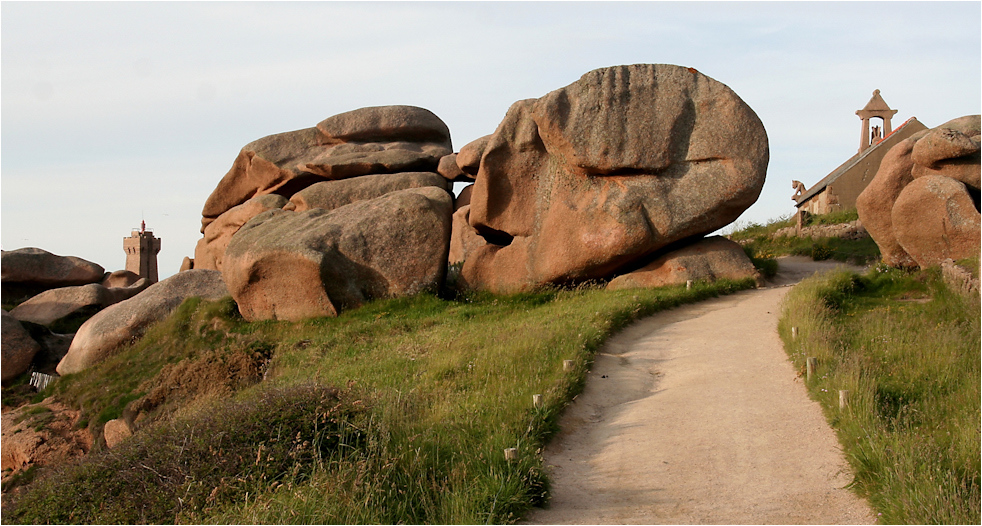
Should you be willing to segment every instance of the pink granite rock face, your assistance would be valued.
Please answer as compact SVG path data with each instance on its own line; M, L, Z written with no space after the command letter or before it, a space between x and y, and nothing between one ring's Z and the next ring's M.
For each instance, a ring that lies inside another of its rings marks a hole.
M225 251L232 236L247 222L253 217L268 210L283 208L288 202L285 197L275 194L265 194L253 198L226 211L206 226L203 233L204 237L198 241L195 251L193 268L209 270L221 270Z
M755 113L728 87L688 67L643 64L600 69L586 74L579 81L539 98L515 102L483 148L470 205L470 225L488 242L466 259L461 276L468 287L503 292L529 289L545 284L604 278L675 241L709 233L731 222L759 197L769 157L766 133ZM465 147L458 155L458 163L465 173L472 164L465 160Z
M312 209L301 212L272 210L254 217L233 236L225 255L223 277L243 316L250 321L270 319L296 320L320 316L335 316L342 310L359 306L370 299L409 295L438 288L445 277L453 200L446 190L434 186L392 192L378 198L359 201L332 210Z
M427 109L410 106L382 106L363 108L343 113L324 120L315 127L267 136L243 147L230 169L207 200L202 211L202 234L209 224L227 211L255 197L274 193L289 198L298 191L318 181L343 179L371 174L422 171L435 171L441 158L452 152L449 130L444 122Z
M941 265L942 261L949 258L955 260L980 255L980 215L964 184L954 179L940 176L925 176L916 179L906 186L897 199L892 211L894 231L898 242L921 268Z
M875 177L857 199L857 209L862 222L880 249L883 262L895 267L934 266L949 256L955 259L979 253L979 191L982 166L979 143L982 120L978 114L954 119L937 127L914 135L893 147L885 156Z

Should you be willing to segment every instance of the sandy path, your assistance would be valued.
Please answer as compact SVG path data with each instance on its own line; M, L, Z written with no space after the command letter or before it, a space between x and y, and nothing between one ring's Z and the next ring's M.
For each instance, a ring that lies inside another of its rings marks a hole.
M598 355L584 391L561 418L562 431L544 452L545 464L553 482L549 508L533 511L524 522L552 524L653 524L874 523L874 518L867 504L844 488L851 480L847 465L817 403L811 401L784 352L776 330L780 302L790 288L781 285L797 281L817 270L835 266L799 258L782 258L780 274L771 286L674 309L641 321L610 340Z

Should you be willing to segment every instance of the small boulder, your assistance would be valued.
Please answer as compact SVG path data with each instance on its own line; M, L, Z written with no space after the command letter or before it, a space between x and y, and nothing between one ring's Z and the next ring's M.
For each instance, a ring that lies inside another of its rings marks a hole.
M206 201L202 211L202 234L209 224L228 210L257 196L275 193L288 198L301 189L321 180L335 180L377 173L392 173L408 171L435 171L441 157L452 152L449 131L445 123L428 110L410 106L387 106L358 109L325 119L317 127L271 135L250 143L242 148L232 167Z
M107 421L104 426L103 435L107 446L110 450L126 439L130 437L133 433L129 425L124 419L118 418Z
M438 174L430 172L404 172L402 173L369 175L336 181L327 181L316 183L294 194L284 209L300 212L315 208L331 210L354 202L377 198L394 191L412 188L436 187L447 191L448 181Z
M631 288L651 288L671 285L684 284L689 280L743 279L750 277L757 277L757 271L740 245L721 236L712 236L697 241L682 248L670 251L638 270L616 277L608 284L607 289L612 290Z
M453 153L445 156L440 159L437 169L437 172L449 181L458 181L462 182L467 181L473 181L473 177L463 172L459 167L457 163L457 154Z
M335 316L341 310L358 306L370 299L409 295L438 287L445 276L453 199L447 191L432 186L392 192L378 198L353 203L333 210L313 209L302 212L270 210L253 218L234 235L225 254L223 277L244 318L250 321L273 319L295 320L320 316Z
M140 275L128 270L118 270L106 275L101 284L104 288L125 288L133 285L142 279Z
M492 135L486 135L467 144L457 153L456 161L458 168L472 179L476 177L479 170L481 159Z
M943 127L938 127L929 130L915 145L912 152L912 158L915 163L927 167L933 167L939 161L961 157L979 152L979 143L959 131Z
M196 269L178 273L165 280L155 283L136 296L106 308L85 322L79 329L66 355L57 366L57 374L64 375L79 372L110 357L125 345L141 337L150 325L167 318L185 299L196 296L208 300L216 300L229 295L219 271Z
M2 315L2 326L0 330L2 360L0 360L0 380L6 382L27 371L33 359L41 347L18 320L5 311L0 311Z
M235 160L231 169L223 178L207 200L202 211L202 223L201 232L203 233L209 224L230 209L258 196L279 192L295 180L302 177L306 179L301 188L322 179L309 174L303 174L282 168L260 156L255 152L243 149Z
M897 199L892 211L892 221L897 241L921 268L940 265L943 260L949 258L955 260L979 255L982 218L964 184L954 179L938 176L925 176L916 179L906 186Z
M366 107L346 112L327 118L317 125L318 130L330 141L339 142L388 142L392 141L435 142L442 144L448 149L452 149L449 128L441 119L428 110L414 106L392 105L393 106Z

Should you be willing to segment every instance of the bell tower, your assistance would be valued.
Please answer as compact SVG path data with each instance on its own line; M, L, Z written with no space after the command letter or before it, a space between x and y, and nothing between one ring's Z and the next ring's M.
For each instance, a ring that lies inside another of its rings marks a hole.
M154 237L153 232L146 229L145 221L141 221L140 230L133 230L130 237L123 237L123 247L126 254L126 263L125 270L133 272L155 284L158 280L157 255L161 247L161 240Z
M892 132L891 119L898 111L889 108L888 106L880 95L880 89L875 89L871 98L864 108L855 112L862 119L861 134L861 139L859 153L861 153L871 146L876 144ZM870 118L880 118L883 122L883 127L875 126L870 130Z

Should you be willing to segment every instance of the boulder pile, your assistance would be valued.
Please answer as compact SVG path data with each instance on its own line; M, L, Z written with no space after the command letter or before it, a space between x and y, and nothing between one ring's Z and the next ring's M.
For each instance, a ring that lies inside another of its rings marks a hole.
M430 111L405 105L365 108L327 118L315 127L266 137L244 146L202 210L202 238L184 268L219 270L245 319L297 319L335 314L374 298L406 295L440 288L445 280L448 262L463 264L455 286L503 293L588 280L608 280L627 272L644 272L635 279L622 279L619 286L654 286L701 278L753 276L753 267L740 248L720 247L718 239L702 246L704 236L728 224L756 200L763 185L768 159L767 135L757 115L731 89L689 67L643 64L599 69L541 98L515 102L495 132L470 143L453 154L448 127ZM661 265L669 250L678 250L690 271L669 273L652 282L650 265ZM695 263L693 258L726 260L725 270ZM453 198L449 183L475 181Z
M971 115L952 120L935 128L919 132L893 147L885 156L875 177L857 199L857 208L862 222L880 249L884 263L892 266L925 268L940 265L945 258L955 260L979 255L982 218L980 214L980 115Z

